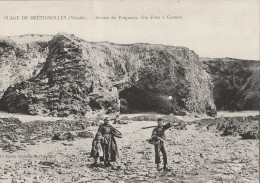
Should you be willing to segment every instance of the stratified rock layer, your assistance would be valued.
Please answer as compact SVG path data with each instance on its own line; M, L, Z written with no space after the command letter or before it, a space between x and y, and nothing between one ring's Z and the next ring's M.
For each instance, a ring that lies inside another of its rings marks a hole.
M260 90L260 62L258 61L243 60L228 58L218 59L200 58L207 67L206 70L213 79L214 87L213 93L214 95L214 99L217 109L222 110L231 110L235 111L240 110L258 110L260 102L259 96Z
M0 96L1 98L4 92L8 87L26 80L37 74L43 66L46 60L48 51L48 45L46 39L51 39L51 36L43 36L26 35L22 36L14 36L9 38L5 37L6 38L0 38Z
M107 113L118 112L120 108L120 99L125 101L126 111L156 111L166 113L172 112L178 114L185 114L185 111L199 113L206 113L210 115L214 115L216 111L212 93L213 87L211 78L205 70L202 62L199 62L199 57L192 51L186 48L160 45L141 44L119 45L106 42L95 43L87 42L72 35L61 33L54 36L52 40L48 42L48 54L44 66L37 76L32 77L28 80L14 86L8 88L1 100L1 108L10 112L24 112L32 114L37 114L57 116L82 115L99 111L103 111ZM170 95L172 99L168 100Z

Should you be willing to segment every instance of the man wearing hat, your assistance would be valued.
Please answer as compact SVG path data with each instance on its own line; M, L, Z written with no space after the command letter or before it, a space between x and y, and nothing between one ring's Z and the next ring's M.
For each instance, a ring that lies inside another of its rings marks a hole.
M106 167L111 166L110 162L116 162L117 158L118 160L119 155L116 141L114 137L122 138L122 134L117 130L109 124L110 120L109 116L105 116L104 119L104 123L100 125L98 130L104 138L104 142L102 145L103 148L104 164Z
M167 155L165 147L165 130L166 130L173 126L173 124L172 123L168 123L164 125L163 124L163 120L164 119L160 118L158 120L158 126L154 128L154 129L152 133L152 138L149 140L154 144L155 150L155 162L157 166L157 170L159 171L161 170L160 165L160 152L162 152L163 158L164 167L162 168L166 171L170 171L169 170L167 167Z

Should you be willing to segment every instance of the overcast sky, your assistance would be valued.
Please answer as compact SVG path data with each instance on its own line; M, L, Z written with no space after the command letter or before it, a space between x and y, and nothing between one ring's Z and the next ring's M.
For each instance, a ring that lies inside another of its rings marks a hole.
M0 35L43 34L55 34L62 31L73 34L88 41L108 41L118 43L138 43L143 42L148 43L163 44L175 46L184 46L194 50L200 57L229 57L245 59L259 60L259 2L252 0L223 0L215 1L211 0L199 1L166 1L168 0L161 1L143 0L129 1L123 0L119 1L105 1L99 0L94 3L91 1L77 1L45 2L41 1L37 2L8 2L4 1L0 2ZM88 20L62 20L56 21L44 20L4 20L4 16L37 16L83 16L88 18ZM95 16L115 16L117 20L97 20ZM160 20L140 20L142 15L150 17L152 16L160 16ZM139 20L128 20L118 19L119 16L131 17L136 16ZM167 19L168 14L170 16L182 16L182 19ZM162 19L164 15L166 19Z

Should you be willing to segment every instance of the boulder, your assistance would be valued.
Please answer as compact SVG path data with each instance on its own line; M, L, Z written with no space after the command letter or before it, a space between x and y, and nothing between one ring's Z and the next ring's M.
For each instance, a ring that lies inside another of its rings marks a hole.
M94 138L94 134L92 132L86 131L81 131L83 132L78 132L77 135L77 137L82 138Z
M54 135L52 138L52 140L74 140L75 136L76 135L74 135L70 132L59 132L55 134Z
M257 131L248 131L244 133L238 134L244 139L259 139L259 130Z

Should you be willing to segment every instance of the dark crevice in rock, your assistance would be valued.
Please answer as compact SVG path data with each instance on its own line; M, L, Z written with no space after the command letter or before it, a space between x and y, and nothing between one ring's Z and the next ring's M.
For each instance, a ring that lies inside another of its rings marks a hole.
M8 95L7 98L5 98L3 97L0 101L0 110L1 110L13 113L22 113L29 114L28 108L29 102L28 98L23 94L18 95L13 93L17 92L11 88L9 90L10 94L14 94L14 98L11 99L13 100L8 100Z
M100 104L96 101L94 100L90 100L89 105L92 109L93 111L97 110L101 110L102 108Z
M125 89L119 93L119 98L125 100L122 104L121 104L123 108L126 107L126 109L125 113L138 112L156 111L157 107L155 106L154 106L152 93L150 91L150 93L144 90L139 89L135 87L131 87Z
M136 86L132 86L134 87L126 88L119 93L120 103L120 110L122 113L126 113L147 112L156 112L163 113L167 114L172 113L180 115L184 115L185 114L184 110L180 110L185 107L185 105L183 101L179 100L175 97L171 99L169 99L169 95L163 94L160 92L157 93L153 91L149 91L148 89L142 89L136 87Z

